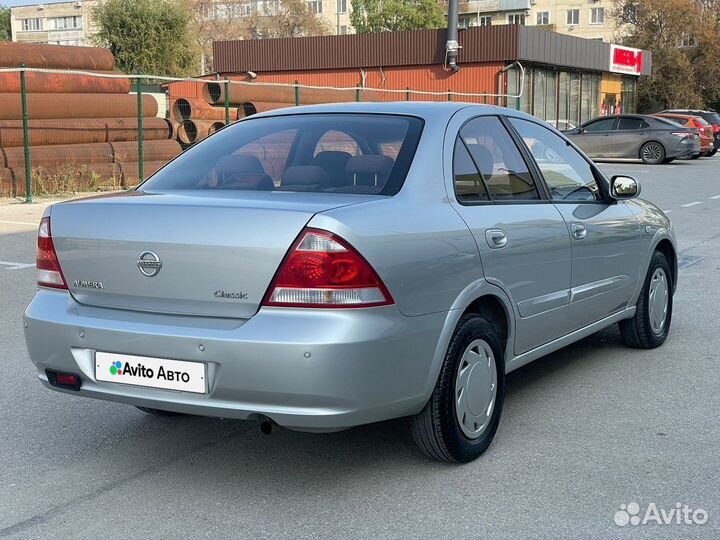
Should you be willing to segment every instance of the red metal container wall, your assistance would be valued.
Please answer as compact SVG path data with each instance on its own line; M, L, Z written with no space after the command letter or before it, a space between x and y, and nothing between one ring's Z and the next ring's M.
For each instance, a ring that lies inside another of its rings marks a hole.
M434 96L411 94L410 100L437 101L447 100L448 89L456 92L493 94L498 93L497 82L498 73L504 67L503 63L463 64L461 71L454 74L438 65L378 68L365 70L365 86L369 88L391 89L403 91L396 93L382 93L383 99L387 101L406 100L405 89L438 92L442 94ZM293 83L297 80L301 84L331 87L354 87L363 81L363 73L358 69L340 69L336 70L315 70L300 72L267 72L259 74L257 82ZM482 103L496 103L495 98L453 96L452 100ZM243 78L242 76L230 75L231 78Z

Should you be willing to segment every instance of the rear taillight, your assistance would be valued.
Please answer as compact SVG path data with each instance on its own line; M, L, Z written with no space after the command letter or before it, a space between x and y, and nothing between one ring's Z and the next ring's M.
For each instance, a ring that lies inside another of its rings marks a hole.
M50 217L42 218L38 232L37 247L37 285L62 289L67 289L67 285L62 272L53 243L51 232Z
M720 125L714 124L712 124L712 129L714 133L720 132Z
M349 244L334 234L320 230L307 228L301 234L284 259L265 297L263 305L270 306L334 308L367 307L393 304L392 298L377 274L367 261Z
M691 137L694 135L690 132L672 132L672 135L677 136L681 138Z

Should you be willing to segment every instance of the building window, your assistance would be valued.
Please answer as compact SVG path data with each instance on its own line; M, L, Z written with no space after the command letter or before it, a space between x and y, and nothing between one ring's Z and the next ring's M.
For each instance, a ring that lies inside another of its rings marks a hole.
M492 26L492 16L480 16L478 19L478 26Z
M56 17L51 19L51 28L55 30L76 29L82 29L82 16L67 16L65 17Z
M524 25L526 24L526 20L525 15L524 13L511 13L513 14L508 14L508 24Z
M567 10L566 23L568 26L579 25L580 21L580 10L578 9Z
M341 25L340 27L339 34L341 35L345 35L348 33L348 29L347 25Z
M43 30L42 18L29 18L22 20L22 27L23 31L39 31Z
M347 0L337 0L338 8L338 12L341 13L347 13Z
M591 8L591 24L605 24L605 12L604 8L600 7L598 8Z
M549 25L550 23L550 15L549 11L542 11L537 13L537 17L536 22L537 25Z
M469 19L464 17L462 17L458 19L458 28L461 29L467 29L469 26Z
M312 0L307 2L307 6L309 11L314 14L322 14L323 12L323 4L322 0Z

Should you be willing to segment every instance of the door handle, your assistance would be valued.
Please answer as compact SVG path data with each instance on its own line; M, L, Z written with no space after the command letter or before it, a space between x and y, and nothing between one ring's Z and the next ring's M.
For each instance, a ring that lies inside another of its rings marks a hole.
M503 248L507 245L507 237L504 231L500 229L488 229L485 233L486 240L490 248L494 249L498 249Z
M587 235L587 231L586 226L581 223L571 223L571 229L572 235L576 240L580 240L584 239Z

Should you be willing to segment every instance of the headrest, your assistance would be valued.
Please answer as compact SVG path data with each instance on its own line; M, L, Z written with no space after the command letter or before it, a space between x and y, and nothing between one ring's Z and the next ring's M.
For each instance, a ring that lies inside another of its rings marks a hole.
M484 145L478 144L468 144L468 147L472 156L481 172L485 176L492 175L494 170L494 159L490 151Z
M246 155L232 155L225 156L219 160L215 166L215 170L220 174L237 173L254 174L258 174L262 175L266 174L264 168L259 159L254 156Z
M319 186L324 188L330 186L330 177L324 169L315 165L302 165L298 166L291 166L286 169L283 175L281 183L282 186Z
M364 155L360 156L351 157L348 161L345 168L346 172L353 174L370 174L382 176L389 173L394 164L394 160L384 155Z
M312 163L315 165L321 166L325 168L329 168L336 169L343 172L348 161L352 157L349 153L341 151L321 151L313 158Z

